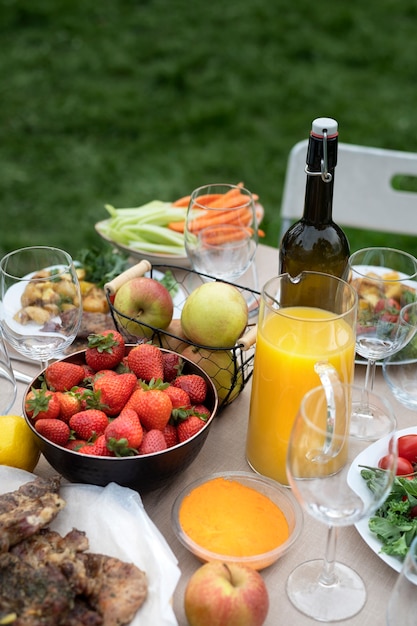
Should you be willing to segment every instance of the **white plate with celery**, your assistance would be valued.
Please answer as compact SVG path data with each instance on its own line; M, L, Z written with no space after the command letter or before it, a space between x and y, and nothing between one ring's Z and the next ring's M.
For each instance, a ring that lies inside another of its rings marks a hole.
M175 206L170 202L155 200L141 206L129 208L116 208L108 204L104 205L110 217L95 224L96 231L102 238L133 257L140 259L147 259L153 264L170 264L182 267L190 267L191 265L185 251L183 234L175 231L168 224L185 220L187 208Z

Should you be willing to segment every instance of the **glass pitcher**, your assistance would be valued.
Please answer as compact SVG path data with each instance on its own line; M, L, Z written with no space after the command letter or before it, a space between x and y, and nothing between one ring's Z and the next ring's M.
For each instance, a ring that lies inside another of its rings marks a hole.
M246 448L247 460L254 471L274 479L283 485L288 485L286 470L286 459L288 443L293 423L303 397L307 391L321 384L317 363L327 363L336 370L341 382L352 383L354 371L355 349L355 331L357 308L357 293L347 282L336 277L318 272L303 272L294 279L288 274L283 274L268 281L262 289L256 345Z

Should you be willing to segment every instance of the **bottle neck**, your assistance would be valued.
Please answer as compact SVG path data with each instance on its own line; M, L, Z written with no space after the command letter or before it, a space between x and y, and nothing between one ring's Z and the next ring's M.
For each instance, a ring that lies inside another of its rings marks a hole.
M325 139L311 134L309 140L306 162L307 168L307 176L303 220L317 226L327 224L332 221L332 213L335 167L337 163L337 157L338 139L337 135Z
M332 176L331 182L324 182L321 176L315 176L307 175L303 220L308 223L318 226L330 223L332 219L334 180L334 168L328 171Z

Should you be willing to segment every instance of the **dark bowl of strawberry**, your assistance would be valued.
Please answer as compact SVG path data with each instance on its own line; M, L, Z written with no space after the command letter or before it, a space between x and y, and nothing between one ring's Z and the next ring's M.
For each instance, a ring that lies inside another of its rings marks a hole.
M83 483L105 486L111 482L143 492L168 484L195 460L205 442L218 408L218 396L214 383L200 367L177 353L148 344L124 345L122 358L116 363L89 359L89 348L52 364L30 383L24 398L23 410L26 421L36 437L40 450L52 467L70 482Z

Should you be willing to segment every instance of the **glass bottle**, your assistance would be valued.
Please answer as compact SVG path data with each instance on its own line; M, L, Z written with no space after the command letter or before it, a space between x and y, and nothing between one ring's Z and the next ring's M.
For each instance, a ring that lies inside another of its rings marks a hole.
M308 146L305 171L307 176L303 217L290 227L282 238L279 255L279 273L288 273L294 277L304 270L322 272L346 279L348 274L349 243L343 231L332 219L334 180L335 169L337 162L338 134L338 123L333 119L324 117L313 120Z

